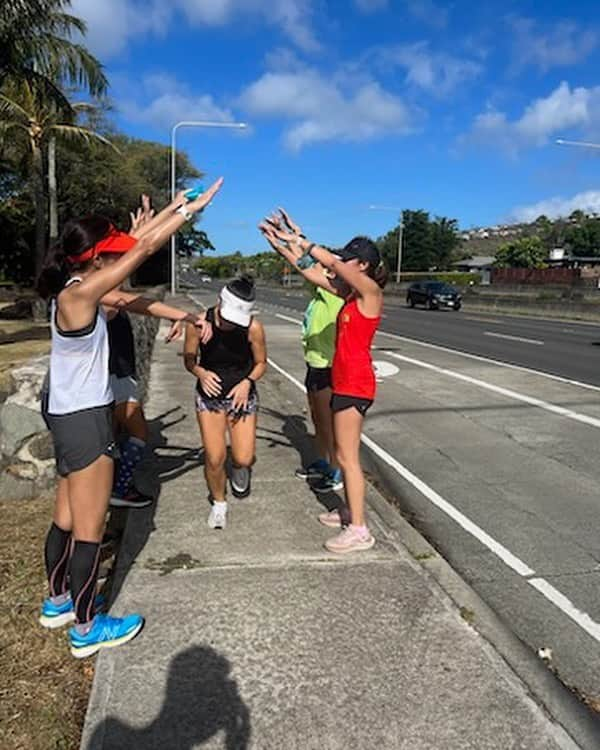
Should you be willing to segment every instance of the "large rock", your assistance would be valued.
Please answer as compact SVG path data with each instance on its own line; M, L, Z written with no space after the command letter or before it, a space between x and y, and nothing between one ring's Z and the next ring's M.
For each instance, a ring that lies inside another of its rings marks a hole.
M15 384L15 392L6 399L0 410L0 424L1 450L4 455L14 455L28 438L38 433L46 431L46 427L41 415L40 400L40 394L42 386L48 367L48 356L32 360L27 364L12 370L12 378Z

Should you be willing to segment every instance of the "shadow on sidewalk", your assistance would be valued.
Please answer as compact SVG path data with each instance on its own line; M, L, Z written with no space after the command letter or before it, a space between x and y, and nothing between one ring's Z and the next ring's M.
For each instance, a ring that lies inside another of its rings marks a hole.
M113 551L116 558L105 593L111 603L116 599L131 567L146 544L150 535L155 529L154 517L160 497L162 485L202 466L204 462L203 450L198 446L184 446L169 444L167 433L168 429L186 420L186 414L177 414L181 407L175 407L148 421L152 452L150 457L144 459L136 474L136 487L142 492L155 498L154 502L148 507L140 509L112 509L107 528L119 538ZM128 530L125 544L120 543L127 524Z
M309 434L307 427L307 420L305 416L300 414L286 414L268 407L261 407L261 413L281 422L281 431L276 431L261 427L259 421L258 439L269 441L271 445L283 445L293 447L299 454L301 465L305 467L312 463L317 457L313 436ZM342 499L333 491L322 494L316 492L309 482L309 488L320 504L328 511L337 510L343 505ZM280 435L288 440L283 442L275 438ZM293 467L290 467L290 473L293 474Z
M130 726L115 718L107 718L97 726L86 750L192 750L222 731L225 741L223 746L229 750L245 750L248 746L251 733L250 714L239 693L236 681L230 677L231 666L228 660L210 647L195 646L177 654L170 665L165 701L157 718L145 727L139 729Z

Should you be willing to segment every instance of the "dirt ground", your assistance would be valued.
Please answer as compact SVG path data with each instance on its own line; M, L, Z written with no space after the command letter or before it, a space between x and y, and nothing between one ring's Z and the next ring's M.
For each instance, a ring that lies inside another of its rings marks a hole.
M43 544L51 516L52 503L50 496L29 501L11 502L0 500L0 603L0 749L5 750L75 750L79 747L80 735L93 677L93 660L74 660L69 653L65 628L52 631L43 629L37 621L40 604L46 593L43 559Z

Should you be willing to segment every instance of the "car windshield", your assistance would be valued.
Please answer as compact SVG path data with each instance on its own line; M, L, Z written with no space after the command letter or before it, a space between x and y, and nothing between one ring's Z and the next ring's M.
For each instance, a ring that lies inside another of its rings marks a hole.
M442 282L432 282L427 284L427 288L432 291L436 293L448 293L446 294L454 293L455 290L450 286Z

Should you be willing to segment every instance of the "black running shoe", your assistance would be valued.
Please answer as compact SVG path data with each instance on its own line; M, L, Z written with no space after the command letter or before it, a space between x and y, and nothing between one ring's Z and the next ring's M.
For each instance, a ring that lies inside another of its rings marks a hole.
M154 499L153 497L140 493L134 489L129 492L126 496L122 497L116 495L112 495L110 501L110 506L113 507L141 508L147 507L153 503Z
M251 469L247 467L238 467L232 466L230 482L232 493L236 498L240 499L248 497L251 491Z

